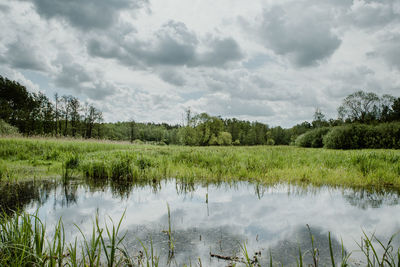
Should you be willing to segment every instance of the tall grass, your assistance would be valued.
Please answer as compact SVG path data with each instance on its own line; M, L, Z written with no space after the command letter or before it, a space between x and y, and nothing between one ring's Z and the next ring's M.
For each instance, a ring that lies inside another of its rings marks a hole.
M23 212L11 216L3 214L0 220L0 266L84 266L82 267L106 266L110 267L115 266L158 266L159 259L151 247L151 253L148 253L147 248L143 246L145 254L139 252L139 256L130 256L129 251L122 243L125 236L121 236L119 232L123 216L116 225L111 221L111 227L106 224L105 228L101 228L97 215L93 228L91 236L86 236L77 225L82 237L79 243L76 238L73 243L66 243L64 228L61 218L55 227L50 240L46 232L46 227L36 214L32 215Z
M155 251L152 242L148 248L139 239L142 249L138 251L132 251L123 244L125 236L120 234L121 223L124 216L116 223L106 224L101 228L97 215L94 221L91 234L86 234L76 225L81 234L81 238L70 243L66 242L63 224L61 218L49 235L46 227L36 214L19 213L12 216L3 214L0 223L0 266L62 266L81 267L92 266L141 266L156 267L160 265L160 258ZM368 236L365 232L359 245L363 256L357 265L372 267L372 266L400 266L400 249L393 246L394 235L385 243L381 241L374 235ZM334 256L338 254L337 248L332 244L330 232L328 236L328 248L330 260L320 264L319 248L309 227L310 248L306 251L299 250L296 260L298 266L310 266L314 267L323 266L349 266L355 262L351 260L351 253L347 253L343 245L341 247L341 260ZM241 245L242 257L232 256L210 255L229 262L229 266L245 266L250 267L273 266L281 266L281 262L276 262L271 253L262 261L261 251L251 254L245 243ZM310 261L305 260L308 253ZM200 267L202 261L199 259Z
M14 138L0 138L0 172L2 180L65 177L85 177L89 179L98 179L122 181L149 181L156 182L162 179L175 178L188 184L196 182L215 182L248 181L267 184L283 182L292 183L306 183L316 185L324 185L362 187L374 186L379 187L389 186L400 188L400 150L354 150L348 151L291 147L276 147L266 146L244 147L193 147L136 145L95 142Z

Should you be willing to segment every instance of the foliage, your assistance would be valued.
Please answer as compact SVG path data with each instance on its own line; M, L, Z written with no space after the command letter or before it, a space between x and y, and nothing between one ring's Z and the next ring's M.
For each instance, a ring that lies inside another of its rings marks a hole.
M378 150L342 151L322 149L312 149L284 146L258 146L248 147L226 146L201 147L138 145L103 142L52 139L0 138L0 168L4 174L2 179L25 179L62 177L65 173L72 176L83 177L94 181L98 180L139 181L157 181L174 177L179 180L188 181L214 182L219 181L238 181L243 180L268 184L280 182L301 183L310 183L316 185L369 186L381 186L390 185L400 188L400 151L388 150Z
M375 125L353 124L335 127L324 137L324 144L326 148L343 149L379 148L385 148L400 149L400 123L396 122L391 123L386 123Z
M18 135L18 133L19 133L17 128L7 123L3 120L0 119L0 136L5 135Z
M212 116L206 113L195 114L190 109L186 110L184 125L170 125L166 123L146 123L136 122L132 120L128 122L103 123L102 112L89 103L82 104L77 97L69 95L58 96L56 93L52 102L45 94L29 92L23 85L0 76L0 119L17 128L20 133L26 135L57 136L85 138L93 138L134 142L139 139L142 143L161 144L175 144L191 146L252 145L283 145L296 144L307 147L321 147L321 133L323 136L325 130L315 131L305 134L311 130L327 127L335 127L353 123L374 124L385 122L400 121L400 98L396 98L390 95L379 96L374 93L359 91L347 96L338 110L340 119L328 119L317 107L312 123L304 122L287 129L280 126L270 127L265 123L240 120L233 118L224 119L218 116ZM369 140L367 145L341 145L348 148L363 147L386 147L381 145L369 145L374 142ZM380 143L394 147L388 136L382 136L386 139ZM15 133L10 127L1 126L6 130ZM353 144L360 141L352 140ZM356 139L365 139L360 136ZM310 142L314 139L314 145ZM335 132L343 131L339 129Z
M374 93L370 92L358 91L352 94L351 94L344 99L342 105L338 108L339 118L352 122L369 123L375 121L382 121L384 122L396 120L397 99L390 95L384 95L380 97Z
M307 132L301 135L296 139L295 143L297 146L306 147L320 148L323 147L323 139L326 134L332 129L328 127L323 127L321 128L317 128L313 130Z

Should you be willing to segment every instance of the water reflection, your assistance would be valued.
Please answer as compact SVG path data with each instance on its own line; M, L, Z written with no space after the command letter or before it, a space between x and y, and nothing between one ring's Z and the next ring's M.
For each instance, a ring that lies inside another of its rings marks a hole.
M319 250L320 263L329 262L328 232L331 232L333 246L336 257L341 255L341 239L347 251L353 251L358 249L356 242L362 235L362 230L370 233L375 232L378 237L386 239L400 229L400 219L392 215L400 213L399 194L394 192L303 186L283 185L265 186L258 184L241 183L229 184L222 183L209 185L188 183L173 180L165 181L141 181L126 183L117 183L104 180L94 180L80 181L73 180L60 185L41 183L31 183L0 186L0 202L3 209L14 210L18 207L33 213L39 208L39 217L43 219L50 228L62 217L67 237L71 240L79 236L75 224L85 233L90 233L96 211L103 222L109 216L117 222L125 211L122 230L127 232L126 245L135 253L141 249L140 239L148 248L153 243L156 250L161 256L162 263L166 265L168 257L168 235L164 233L168 228L167 202L171 208L171 221L175 250L172 264L193 263L200 257L205 266L221 266L221 260L210 257L210 253L227 256L241 256L241 245L246 244L250 253L261 252L261 261L267 264L271 253L275 262L286 266L295 265L299 247L304 253L310 249L310 237L306 225L310 225ZM310 254L305 254L306 263L311 261Z
M383 205L388 206L399 205L399 192L394 190L391 191L385 190L359 189L357 190L344 190L343 197L352 205L357 207L361 209L375 208L379 208L383 206Z
M51 192L57 185L52 181L43 181L39 182L35 181L28 181L30 182L6 183L0 183L0 211L3 211L9 214L18 210L22 210L33 201L40 205L48 201Z

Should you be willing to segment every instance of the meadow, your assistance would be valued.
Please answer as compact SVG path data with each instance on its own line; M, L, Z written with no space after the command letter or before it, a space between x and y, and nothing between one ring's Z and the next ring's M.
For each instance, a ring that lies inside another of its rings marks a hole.
M35 138L14 138L0 138L0 180L9 182L36 179L58 179L80 177L91 179L109 179L121 181L139 180L156 181L173 178L189 183L197 182L203 183L246 181L263 184L287 183L294 184L304 183L319 186L323 185L353 187L383 187L400 188L400 151L383 149L347 150L340 150L303 148L288 146L216 147L159 146L99 141Z

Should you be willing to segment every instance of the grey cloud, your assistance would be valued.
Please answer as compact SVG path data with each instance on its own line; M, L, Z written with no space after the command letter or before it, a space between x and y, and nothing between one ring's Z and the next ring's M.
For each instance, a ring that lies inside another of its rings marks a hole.
M0 4L0 12L4 12L5 13L9 12L10 8L9 6L2 4Z
M211 42L210 46L212 50L203 54L204 55L199 55L200 58L197 64L209 66L222 66L231 61L235 61L239 60L243 58L243 54L239 46L236 41L232 38L227 38L223 39L216 39Z
M400 34L396 34L398 35L393 35L387 36L384 40L383 39L381 44L372 54L372 56L379 56L383 58L389 65L400 70L400 51L399 47L400 41Z
M274 7L268 10L264 10L261 28L261 35L265 43L265 46L272 49L276 54L288 56L297 66L308 66L313 65L322 60L329 58L341 44L341 40L333 33L328 19L324 17L328 14L322 13L318 8L306 7L311 10L306 11L304 6L302 11L301 6L296 9L289 12L282 7Z
M114 58L126 65L131 66L166 66L182 66L195 67L199 66L216 67L220 67L230 62L240 60L243 56L240 48L236 41L232 38L213 38L209 43L210 49L202 53L198 51L201 44L196 34L190 31L183 22L169 21L160 28L154 35L152 40L148 41L135 40L133 41L125 41L123 36L117 36L112 39L105 40L103 39L91 39L87 45L87 49L90 55L106 58Z
M7 46L7 51L5 55L0 55L0 61L6 62L11 66L15 68L31 70L45 71L47 65L41 57L37 53L38 49L35 47L22 40L18 39L17 41L12 43Z
M63 65L60 72L55 79L55 84L58 86L65 88L69 88L77 90L80 89L80 84L91 81L91 79L89 75L83 67L77 64L71 64L67 65Z
M148 0L83 0L85 1L77 0L23 0L32 2L35 6L38 13L47 18L62 18L69 22L73 26L86 30L88 29L105 28L109 27L118 19L119 11L129 9L131 10L140 8L148 4Z
M161 79L173 85L180 86L182 86L186 84L186 80L182 77L182 74L172 70L167 70L169 69L161 71L160 75L159 75Z
M349 18L353 24L359 27L368 28L374 27L375 28L379 28L383 27L388 24L396 21L400 21L400 4L394 1L390 0L381 0L379 1L360 1L355 4L352 9L348 14Z
M54 79L54 83L56 86L72 90L76 93L85 95L94 100L101 100L110 95L114 94L116 91L116 87L113 85L107 82L97 78L87 72L85 68L80 65L75 63L67 64L61 66L60 72L56 75Z
M274 110L264 101L260 100L247 100L231 97L225 94L216 93L204 96L201 101L196 108L203 111L223 116L244 116L265 117L270 116L274 114Z

